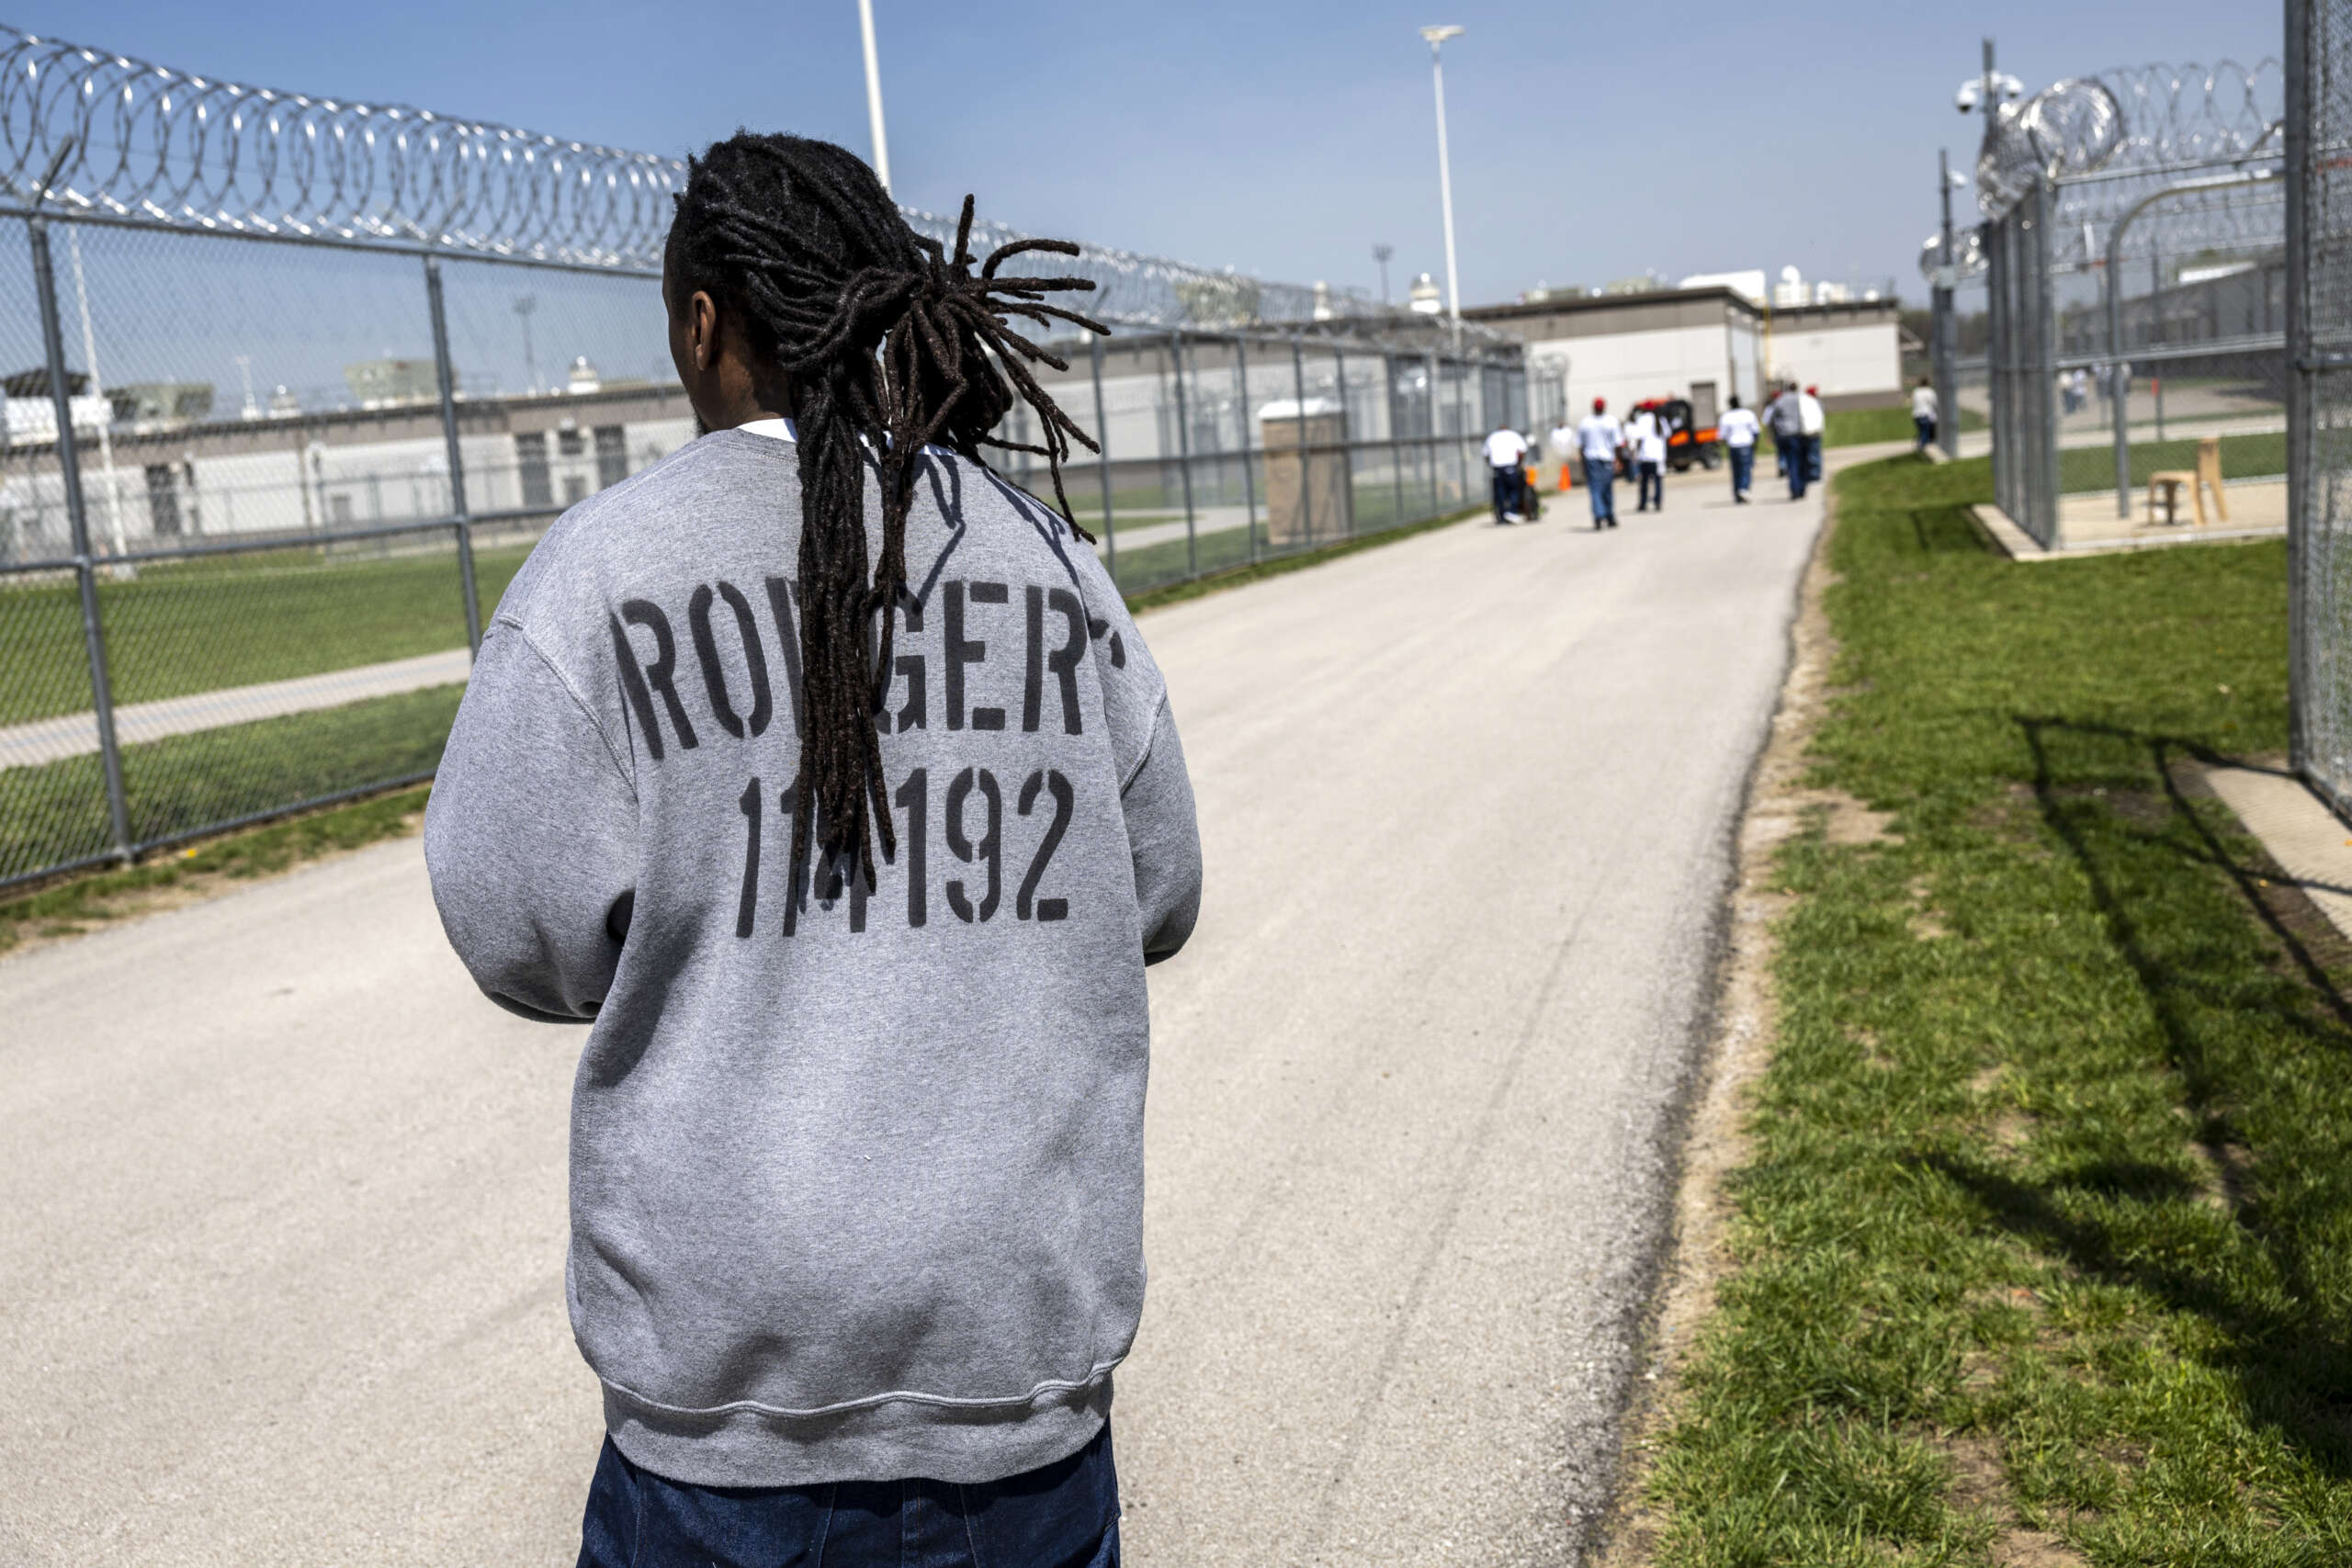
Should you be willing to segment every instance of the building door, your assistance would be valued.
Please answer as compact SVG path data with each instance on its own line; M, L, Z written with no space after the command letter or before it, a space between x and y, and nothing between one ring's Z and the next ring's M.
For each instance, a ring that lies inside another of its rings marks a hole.
M522 505L526 508L544 508L552 506L553 497L547 439L544 432L517 433L514 437Z
M593 433L597 467L597 488L604 489L618 483L628 477L625 431L622 425L595 426Z
M182 523L175 468L169 464L145 465L144 472L153 535L159 537L175 537L182 533Z
M1718 413L1716 383L1710 380L1692 382L1690 398L1692 409L1692 418L1695 428L1702 431L1710 428L1716 423Z

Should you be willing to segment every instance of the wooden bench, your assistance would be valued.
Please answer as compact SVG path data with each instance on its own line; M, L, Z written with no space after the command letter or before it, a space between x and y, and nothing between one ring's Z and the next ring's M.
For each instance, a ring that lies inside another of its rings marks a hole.
M2177 523L2177 505L2179 491L2185 486L2190 492L2196 525L2205 525L2204 491L2210 485L2213 494L2216 512L2222 521L2229 521L2228 505L2222 481L2218 437L2209 437L2199 440L2195 470L2160 470L2150 476L2148 505L2151 524L2157 521L2158 490L2163 490L2164 524Z

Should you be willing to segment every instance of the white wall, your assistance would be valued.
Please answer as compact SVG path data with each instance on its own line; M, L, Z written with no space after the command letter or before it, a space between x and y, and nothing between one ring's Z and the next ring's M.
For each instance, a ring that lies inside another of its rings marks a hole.
M1772 368L1777 376L1818 387L1821 396L1833 397L1864 394L1900 394L1902 384L1898 329L1894 321L1883 321L1788 330L1776 321L1772 336Z
M1692 384L1704 380L1715 384L1718 410L1725 405L1732 387L1732 328L1719 321L1706 325L1535 341L1528 344L1529 358L1566 359L1567 412L1580 419L1595 397L1606 398L1611 413L1623 416L1634 402L1659 396L1688 396Z
M1732 375L1733 387L1748 409L1759 409L1764 401L1763 335L1760 321L1744 317L1734 321L1728 329L1730 354L1734 368ZM1719 410L1729 407L1727 395L1719 403Z
M92 536L103 550L119 536L129 549L203 537L357 527L445 517L448 511L446 446L440 434L370 443L296 446L304 432L289 426L284 446L211 456L144 443L118 448L111 477L100 454L85 450L83 469ZM62 486L53 471L14 475L0 484L0 557L59 554L69 547ZM516 448L509 433L480 433L461 437L469 509L475 514L523 507ZM547 433L550 487L558 506L603 488L592 424L582 424L582 452L564 457L553 431ZM690 417L623 423L627 471L635 473L695 438ZM160 529L146 469L151 464L169 467L179 526Z

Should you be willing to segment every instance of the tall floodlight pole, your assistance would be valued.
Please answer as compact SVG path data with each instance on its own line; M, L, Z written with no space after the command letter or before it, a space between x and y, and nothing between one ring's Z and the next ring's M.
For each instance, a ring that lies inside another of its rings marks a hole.
M1394 246L1385 243L1377 243L1373 247L1372 253L1380 270L1381 287L1381 301L1384 308L1390 304L1390 295L1388 264L1394 254Z
M876 172L886 193L891 191L891 179L888 154L872 0L859 0L866 91Z
M1441 192L1448 279L1448 308L1457 348L1460 337L1460 310L1453 214L1451 197L1450 167L1442 63L1442 43L1464 32L1461 26L1444 25L1421 28L1420 34L1429 42L1431 53L1441 183Z

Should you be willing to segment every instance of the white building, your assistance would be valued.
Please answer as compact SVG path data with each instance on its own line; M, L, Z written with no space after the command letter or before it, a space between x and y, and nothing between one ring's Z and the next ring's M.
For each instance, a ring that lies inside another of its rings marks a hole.
M1531 416L1540 429L1564 414L1580 413L1599 396L1617 413L1647 398L1686 397L1702 429L1714 421L1735 392L1752 409L1763 401L1768 381L1792 378L1815 387L1828 409L1889 405L1902 400L1897 306L1889 300L1773 310L1746 291L1748 276L1639 295L1554 299L1529 304L1477 307L1463 314L1520 338L1526 344Z

